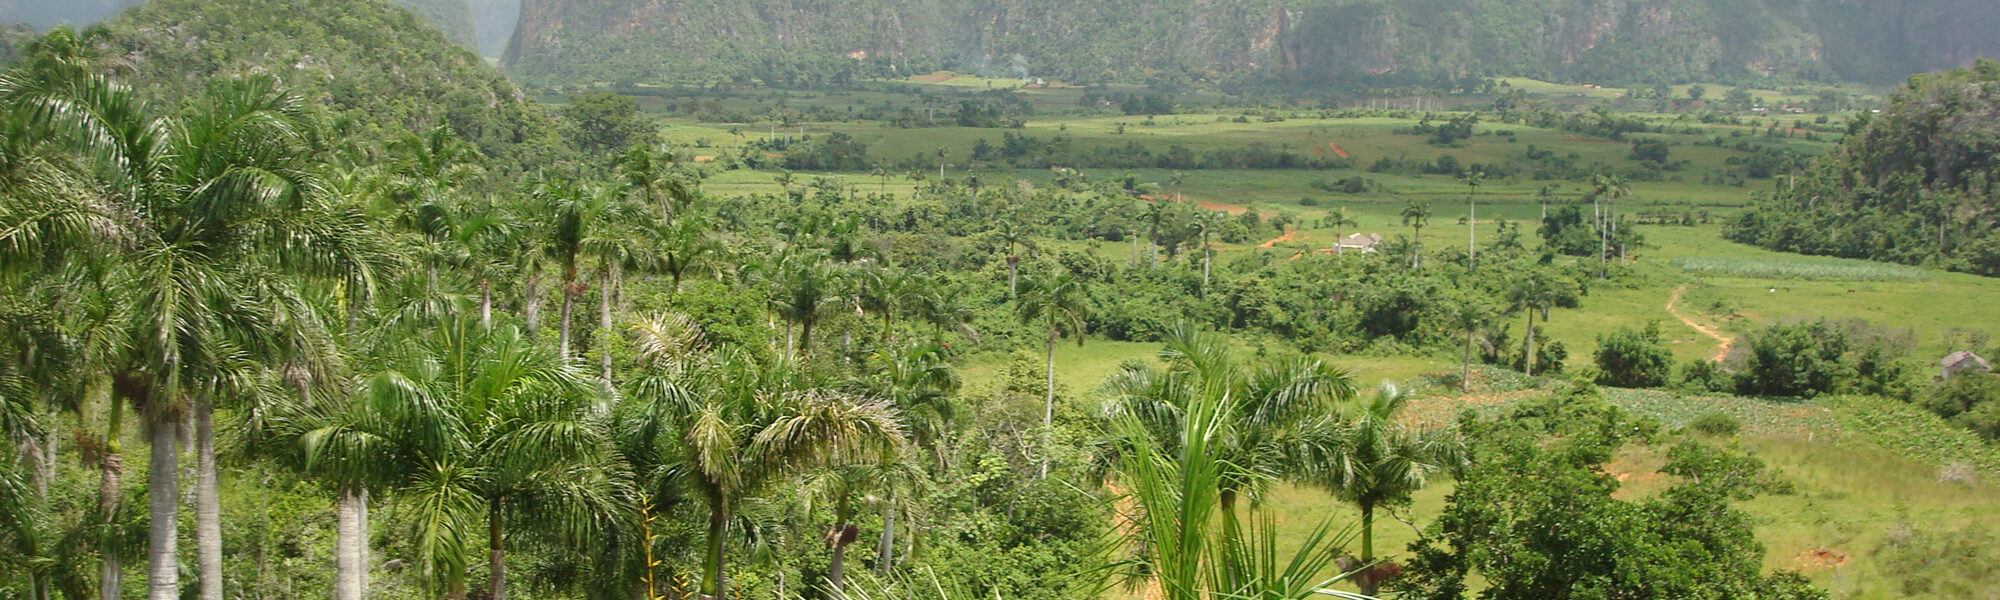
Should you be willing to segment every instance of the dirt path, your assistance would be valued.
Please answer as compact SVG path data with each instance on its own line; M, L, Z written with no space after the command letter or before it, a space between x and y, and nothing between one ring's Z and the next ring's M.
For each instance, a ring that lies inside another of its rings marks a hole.
M1352 159L1352 154L1338 146L1336 142L1330 142L1327 143L1328 148L1342 159Z
M1282 236L1263 243L1258 246L1260 248L1274 248L1277 244L1304 239L1296 230L1288 229Z
M1718 341L1716 349L1710 359L1718 362L1724 360L1732 350L1735 342L1734 338L1723 335L1713 328L1699 323L1675 310L1676 304L1687 286L1683 285L1674 290L1666 304L1665 310L1691 328Z
M1106 481L1106 490L1114 495L1113 529L1123 535L1132 535L1140 525L1138 521L1140 509L1135 499L1121 486L1115 481ZM1165 597L1157 576L1147 577L1147 581L1139 592L1140 600L1160 600Z

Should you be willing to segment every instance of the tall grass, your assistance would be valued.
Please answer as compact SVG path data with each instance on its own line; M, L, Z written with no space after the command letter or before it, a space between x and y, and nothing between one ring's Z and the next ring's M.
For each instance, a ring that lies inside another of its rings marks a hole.
M1909 266L1852 259L1826 258L1743 258L1695 256L1674 258L1671 262L1674 266L1690 272L1722 276L1773 279L1852 281L1922 281L1929 275L1921 269Z

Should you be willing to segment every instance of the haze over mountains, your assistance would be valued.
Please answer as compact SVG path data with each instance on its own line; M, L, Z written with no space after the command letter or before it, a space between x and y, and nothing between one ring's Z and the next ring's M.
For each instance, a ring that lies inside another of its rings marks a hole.
M1470 76L1518 75L1558 81L1614 84L1754 80L1768 78L1895 83L1911 73L1968 65L1978 57L2000 56L2000 1L1972 0L1105 0L1082 3L1016 0L394 0L436 23L455 40L502 60L512 75L530 84L683 83L754 79L809 82L860 75L877 76L945 69L1001 75L1034 75L1074 82L1286 81L1310 88L1336 81L1432 83ZM141 0L75 0L59 3L0 0L0 19L44 27L60 22L93 22Z

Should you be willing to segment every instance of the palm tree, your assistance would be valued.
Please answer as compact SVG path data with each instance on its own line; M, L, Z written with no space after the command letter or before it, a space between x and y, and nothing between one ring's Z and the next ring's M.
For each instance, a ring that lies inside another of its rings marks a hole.
M742 352L727 349L712 351L701 348L700 335L684 317L655 316L640 321L635 349L647 375L628 382L617 420L623 447L651 489L683 484L697 492L709 507L702 591L714 598L728 598L724 546L734 505L784 476L810 468L828 468L883 460L900 452L904 433L892 407L884 401L855 397L807 385L788 363L763 363Z
M1483 183L1486 174L1481 171L1472 171L1462 175L1462 181L1468 188L1468 269L1476 269L1476 191Z
M838 598L845 587L845 549L859 539L859 529L852 523L864 504L878 504L885 518L883 536L886 544L892 543L895 511L891 505L895 488L908 488L924 477L921 469L892 455L881 461L845 465L809 472L801 483L808 499L828 504L835 520L822 537L831 551L827 577L828 589ZM807 513L811 513L809 501Z
M398 494L409 503L418 558L431 583L452 599L466 596L466 569L478 547L479 525L485 525L490 598L506 598L503 534L510 528L532 531L577 548L600 536L614 536L624 527L631 494L607 431L598 425L603 403L586 376L508 326L488 330L472 318L452 313L435 322L416 324L387 356L387 367L364 378L366 409L380 414L396 457ZM333 445L339 437L328 431L321 446Z
M1600 174L1592 179L1592 194L1595 223L1600 241L1600 280L1608 277L1607 251L1609 238L1605 211L1599 202L1620 200L1630 194L1630 189L1623 176L1608 176Z
M888 265L875 264L858 271L856 280L855 303L863 312L879 315L882 321L880 343L886 346L889 342L893 329L893 323L897 310L914 295L915 279L905 271Z
M1085 330L1084 320L1087 311L1084 284L1065 270L1053 270L1029 277L1027 288L1017 300L1017 317L1026 325L1044 325L1046 332L1046 392L1043 428L1043 458L1038 472L1040 477L1046 477L1049 464L1047 454L1052 443L1053 411L1055 396L1055 347L1060 334L1067 332L1074 336L1079 346L1083 345Z
M664 149L653 149L642 145L635 146L619 157L616 165L628 192L636 192L643 205L654 208L664 219L673 220L695 199L696 193L686 180L671 171L674 154Z
M1407 502L1412 494L1426 485L1432 477L1458 463L1462 454L1457 441L1440 433L1412 431L1396 421L1396 414L1406 403L1409 396L1392 383L1385 382L1372 399L1360 407L1359 413L1336 430L1338 441L1332 445L1340 450L1322 463L1313 479L1341 500L1354 505L1361 511L1360 539L1361 553L1359 564L1364 567L1374 564L1373 527L1376 510ZM1358 578L1362 595L1375 596L1379 582L1365 576Z
M955 412L950 396L962 383L943 347L933 342L894 347L877 351L873 364L878 365L868 385L880 397L887 399L899 412L916 445L931 453L941 473L947 466L943 438L950 430L950 424Z
M113 377L113 389L147 416L155 464L150 476L149 597L159 600L178 598L176 458L181 421L192 414L197 448L196 537L202 599L221 600L220 512L211 415L216 400L251 397L258 371L310 344L303 340L319 333L289 314L310 310L296 285L299 276L365 281L378 262L351 211L325 203L309 166L302 126L303 102L278 90L268 76L216 82L179 117L156 119L125 89L107 84L80 98L78 111L100 135L98 176L110 184L123 213L145 220L123 243L133 250L108 274L125 338Z
M1421 254L1421 229L1427 225L1431 217L1432 212L1429 203L1410 199L1401 211L1403 225L1413 227L1413 234L1411 242L1411 268L1416 270L1420 265L1419 258Z
M560 182L546 182L535 190L541 204L539 212L550 221L546 251L550 258L560 264L563 284L558 341L559 354L565 361L571 358L572 315L575 301L586 291L586 285L579 278L579 258L598 250L608 250L609 246L593 248L601 241L615 238L615 224L626 218L631 209L610 188L591 185L582 186Z
M1275 360L1259 365L1245 364L1231 355L1226 337L1184 322L1169 331L1159 356L1166 364L1164 369L1130 364L1113 375L1102 387L1108 398L1104 414L1115 420L1133 414L1158 437L1157 446L1173 452L1180 443L1174 436L1183 428L1182 418L1202 394L1222 394L1232 399L1218 416L1208 452L1220 461L1218 500L1224 514L1224 535L1236 535L1235 512L1238 498L1259 496L1269 479L1301 477L1312 457L1324 451L1325 418L1355 396L1349 374L1308 357Z
M671 222L648 223L641 226L642 233L652 246L647 252L654 260L654 269L668 274L672 281L672 290L678 294L687 275L712 271L714 258L722 250L712 231L713 223L699 213L687 212Z
M1280 556L1275 549L1278 530L1270 519L1255 520L1247 535L1211 536L1227 465L1214 450L1228 433L1227 421L1235 399L1218 385L1192 392L1176 423L1178 429L1162 432L1137 412L1123 412L1113 423L1113 443L1120 447L1114 468L1138 508L1129 544L1146 550L1141 572L1157 579L1167 600L1201 600L1205 598L1256 598L1268 600L1306 600L1349 575L1323 579L1316 575L1333 564L1334 549L1345 544L1346 536L1331 536L1325 523L1308 531L1291 556Z
M1468 299L1455 307L1451 315L1451 322L1455 330L1465 334L1461 380L1461 392L1470 392L1470 366L1473 347L1476 339L1484 328L1489 317L1489 311L1485 305Z
M1150 265L1153 269L1158 267L1162 225L1167 216L1166 212L1167 208L1162 202L1155 200L1146 207L1145 218L1148 225L1148 246L1150 257Z
M1340 245L1343 238L1340 234L1345 227L1358 227L1358 222L1351 215L1347 207L1338 207L1330 210L1321 220L1321 226L1333 229L1336 254L1340 254L1344 251Z
M1022 258L1016 247L1025 247L1033 250L1033 243L1028 237L1028 233L1025 228L1018 226L1012 219L1000 221L996 232L1000 241L1006 246L1007 250L1006 262L1008 267L1009 297L1014 298L1018 292L1018 264Z
M1549 201L1555 197L1555 190L1553 186L1549 185L1543 185L1538 188L1536 196L1540 204L1541 210L1540 219L1545 222L1547 218L1547 208Z
M939 280L920 287L911 301L910 307L915 316L933 327L932 343L945 345L943 332L947 329L956 329L974 343L978 342L977 332L968 325L975 316L973 310L965 303L967 295L961 286L950 286Z
M1518 278L1508 292L1508 299L1514 308L1522 310L1527 313L1527 324L1524 348L1524 374L1532 376L1536 365L1535 318L1537 312L1541 313L1542 318L1546 321L1548 317L1548 311L1553 307L1558 293L1549 274L1541 270L1534 270Z
M771 263L763 266L765 274L773 288L770 303L774 311L790 325L797 325L799 329L798 343L793 350L799 355L811 355L812 332L819 320L836 310L844 297L842 273L829 264L826 252L820 250L791 248L785 251Z

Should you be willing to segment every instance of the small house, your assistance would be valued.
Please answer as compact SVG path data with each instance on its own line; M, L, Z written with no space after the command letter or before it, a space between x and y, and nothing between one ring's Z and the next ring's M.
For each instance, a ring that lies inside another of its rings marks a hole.
M1982 373L1990 373L1994 371L1988 361L1971 351L1962 350L1949 354L1938 362L1941 369L1941 378L1948 378L1957 373L1967 371Z
M1358 233L1346 236L1337 241L1334 248L1336 253L1343 253L1347 251L1357 251L1365 253L1375 252L1384 239L1381 235L1374 233L1362 234Z

